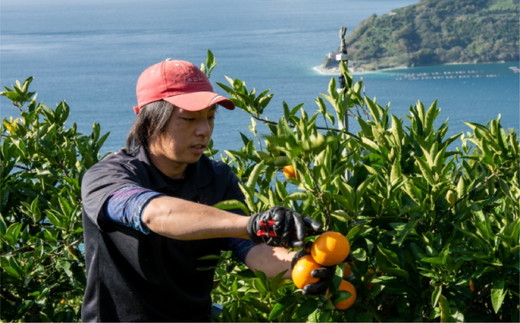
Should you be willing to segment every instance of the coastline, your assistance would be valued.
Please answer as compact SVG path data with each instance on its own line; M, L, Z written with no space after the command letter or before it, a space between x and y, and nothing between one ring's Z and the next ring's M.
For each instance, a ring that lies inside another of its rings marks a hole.
M453 62L441 64L431 65L425 65L407 66L405 65L379 69L367 70L363 68L356 68L349 65L349 70L352 75L364 75L395 71L396 70L403 70L415 68L419 67L434 66L464 65L479 64L505 64L510 63L514 64L516 62L498 61L492 62L481 62L477 63L467 62ZM338 67L328 68L324 68L322 64L311 68L316 72L323 75L339 75L340 73ZM510 69L515 73L519 73L517 69Z
M379 69L375 70L366 70L363 68L354 68L351 66L349 66L349 70L352 75L361 75L372 74L396 70L407 69L412 68L404 65L402 66L398 66L390 68ZM320 74L325 75L338 75L340 74L339 69L338 67L330 68L322 68L324 67L320 65L312 68L315 71Z

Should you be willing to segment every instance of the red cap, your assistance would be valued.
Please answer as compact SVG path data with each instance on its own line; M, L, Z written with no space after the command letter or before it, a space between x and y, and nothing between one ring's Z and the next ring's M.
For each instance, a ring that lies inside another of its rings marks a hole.
M135 113L139 113L140 108L149 103L160 100L164 100L184 110L193 111L198 111L215 104L219 104L230 110L235 108L232 101L214 92L210 82L204 73L198 68L190 62L179 60L168 59L149 67L141 74L137 82L136 91L138 105L133 108Z

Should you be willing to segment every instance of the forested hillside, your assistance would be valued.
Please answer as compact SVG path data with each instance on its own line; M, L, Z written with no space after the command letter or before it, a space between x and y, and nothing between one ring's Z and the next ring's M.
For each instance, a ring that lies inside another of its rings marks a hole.
M346 38L346 42L350 63L355 68L362 68L368 70L406 66L413 66L452 63L472 63L514 61L519 61L519 5L517 0L423 0L419 3L398 9L378 17L375 14L361 22ZM333 57L325 60L324 67L334 67L337 63Z

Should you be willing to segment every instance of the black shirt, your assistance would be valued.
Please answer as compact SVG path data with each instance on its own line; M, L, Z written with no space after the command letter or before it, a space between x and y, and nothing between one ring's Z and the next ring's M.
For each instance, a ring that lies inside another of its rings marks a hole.
M152 233L146 234L108 220L102 214L103 206L110 195L119 188L130 185L137 185L169 195L204 204L211 205L224 200L233 199L243 200L243 195L239 188L237 178L226 164L202 156L197 163L189 165L183 185L175 185L155 167L151 164L145 150L141 148L135 157L123 150L109 156L89 169L82 180L83 215L87 276L87 283L82 310L82 321L209 321L214 271L217 260L209 255L217 255L228 246L227 239L215 239L188 241L171 239Z

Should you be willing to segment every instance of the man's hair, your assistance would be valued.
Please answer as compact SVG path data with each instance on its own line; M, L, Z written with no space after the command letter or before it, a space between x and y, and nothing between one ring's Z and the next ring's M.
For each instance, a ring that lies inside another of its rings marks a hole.
M172 113L176 107L169 103L161 99L160 101L156 101L143 106L140 110L131 128L126 140L126 148L128 152L135 153L139 147L143 147L148 150L148 144L151 140L156 138L161 135L164 131L170 118Z

